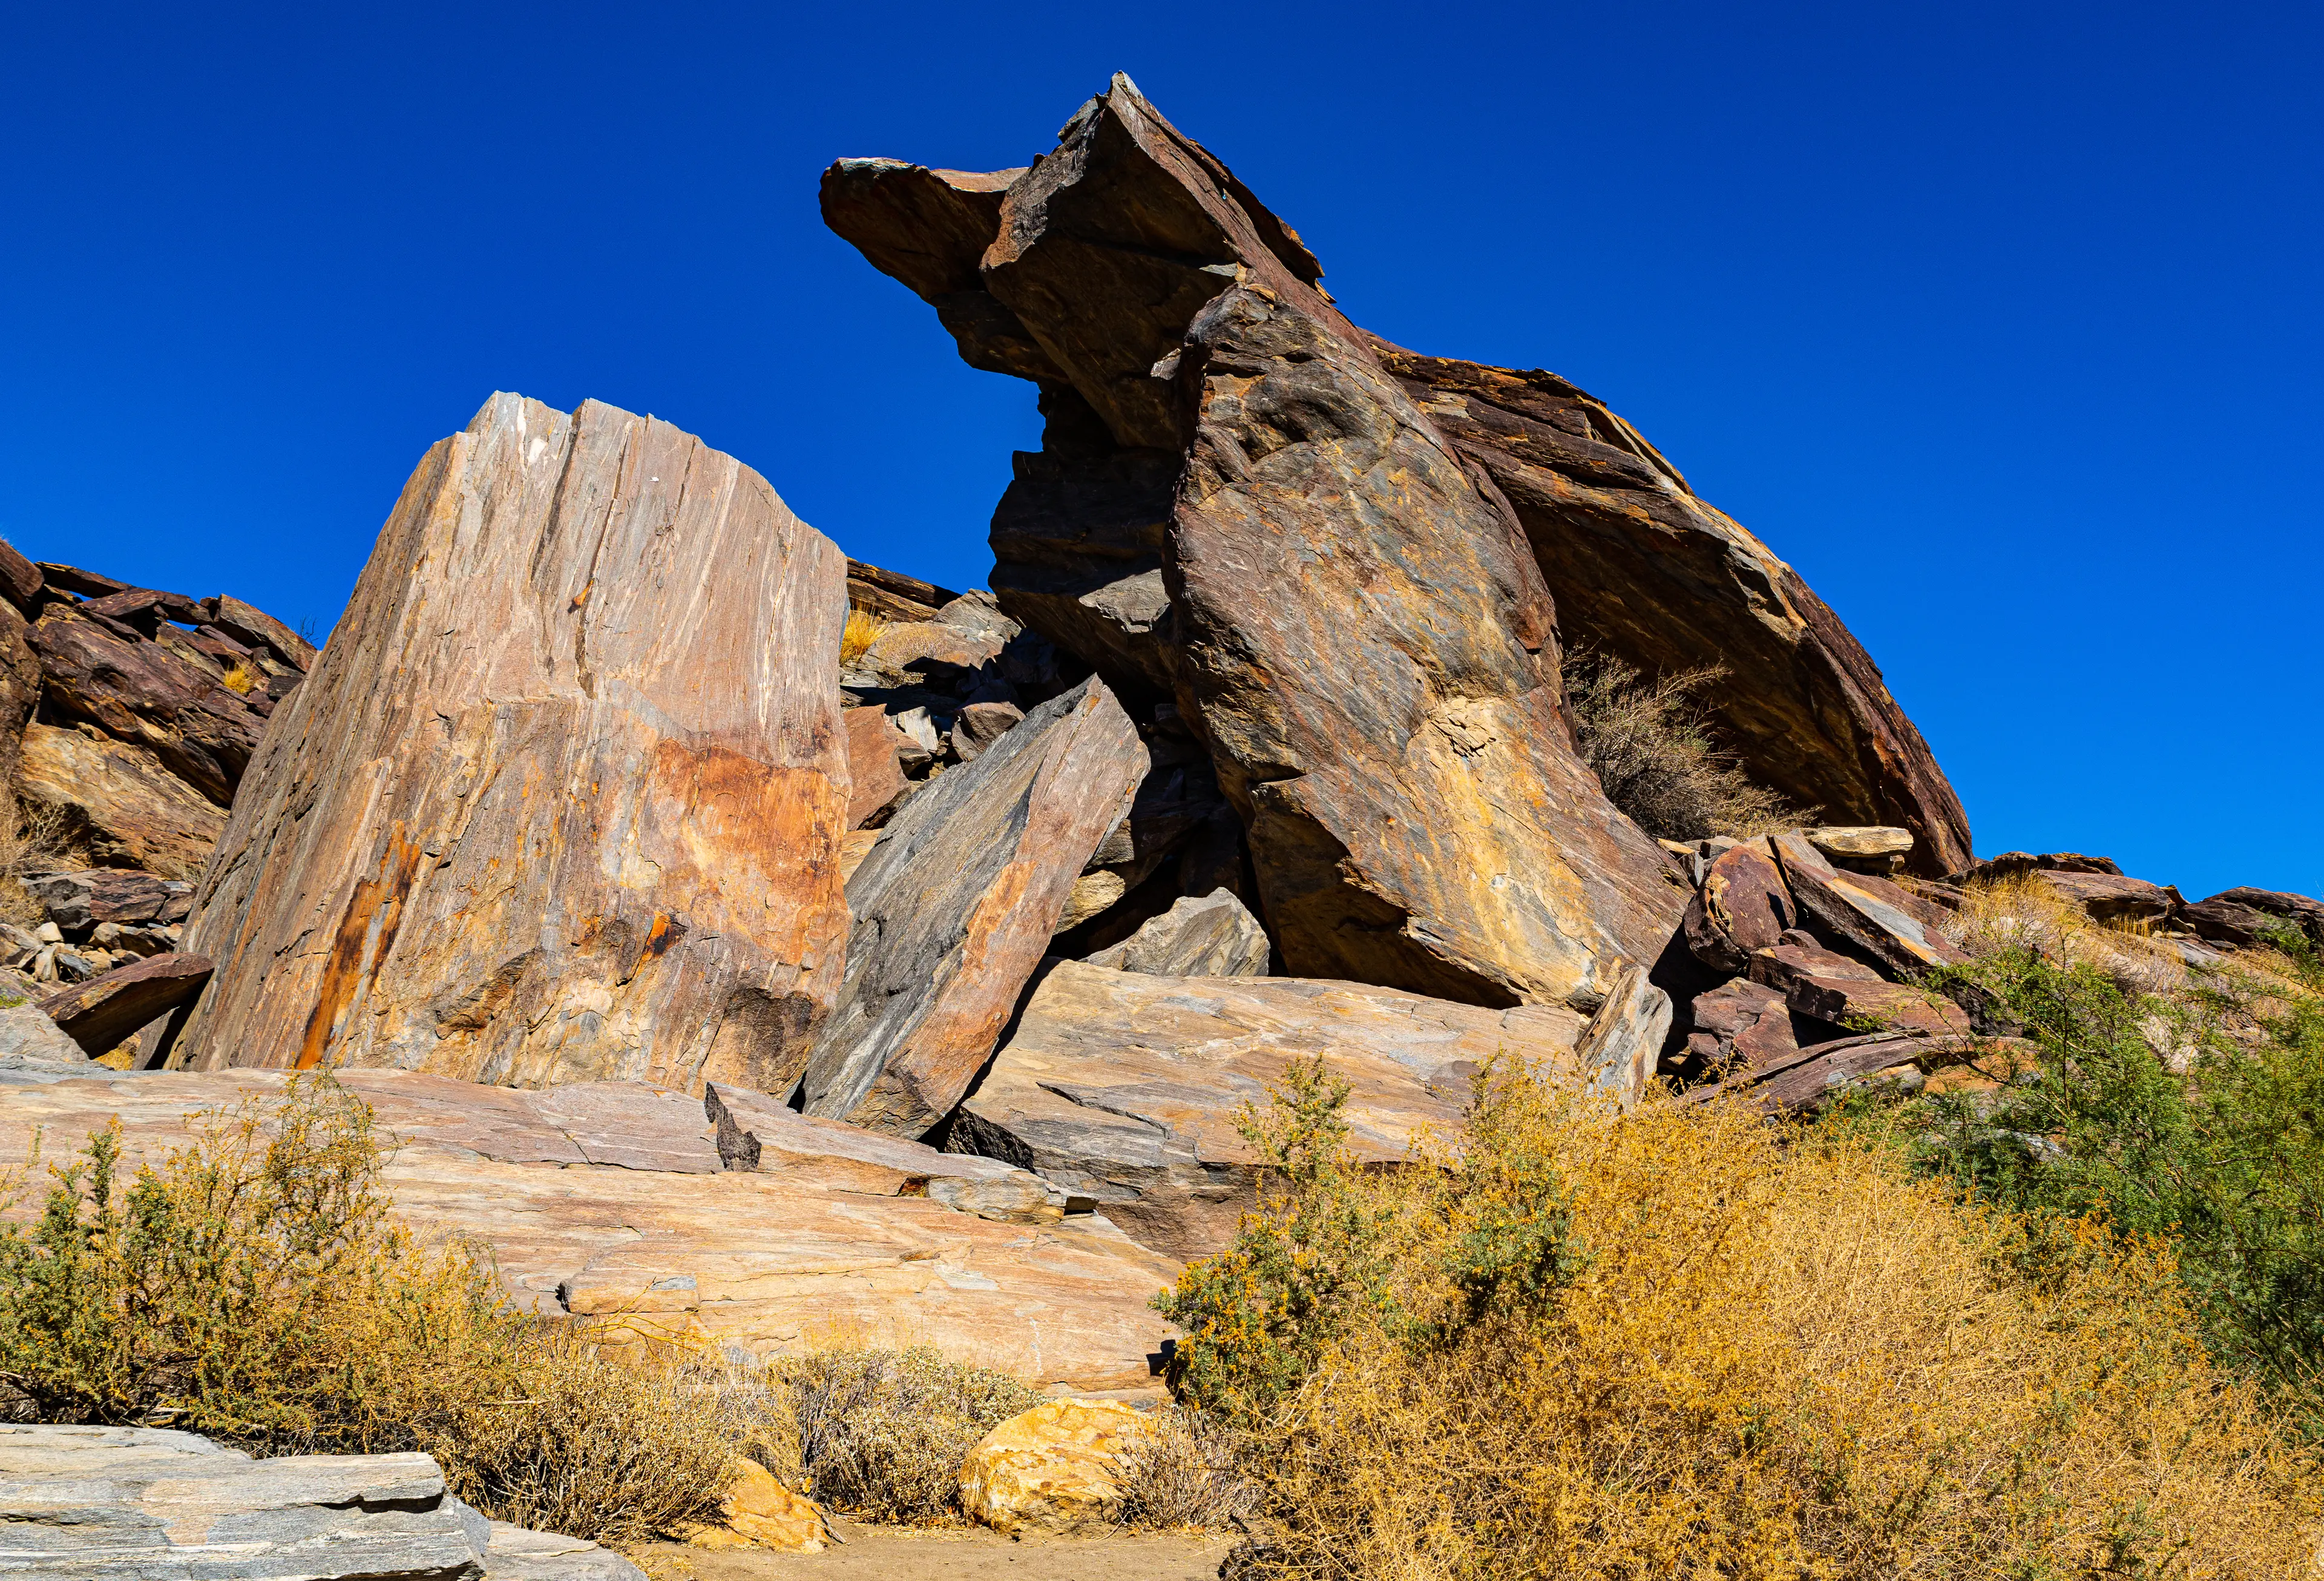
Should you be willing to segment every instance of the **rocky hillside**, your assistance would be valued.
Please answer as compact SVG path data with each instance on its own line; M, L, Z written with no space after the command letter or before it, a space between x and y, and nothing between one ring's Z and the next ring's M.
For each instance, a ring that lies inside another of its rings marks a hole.
M850 559L748 467L661 420L499 394L417 465L324 652L231 596L195 599L0 554L0 755L59 849L18 863L42 915L1 930L47 1018L11 1012L12 1114L58 1126L121 1110L137 1148L200 1105L300 1069L339 1068L416 1142L395 1178L410 1208L491 1241L523 1297L547 1312L656 1311L687 1332L764 1350L797 1343L816 1311L897 1327L1065 1388L1138 1388L1170 1336L1144 1303L1183 1262L1218 1250L1253 1197L1259 1163L1234 1118L1299 1056L1323 1054L1344 1081L1359 1152L1392 1160L1418 1129L1447 1130L1496 1054L1628 1106L1655 1077L1796 1112L1861 1080L1923 1083L2014 1031L1911 981L1954 959L1965 884L2016 874L2198 964L2288 923L2324 942L2324 905L2247 889L2196 902L2074 854L1975 858L1961 803L1866 652L1788 564L1709 503L1630 424L1562 377L1406 352L1348 319L1297 234L1119 77L1029 168L973 175L881 158L838 161L821 186L830 226L930 305L970 365L1033 382L1047 427L993 512L991 588L959 594ZM1815 815L1806 827L1659 842L1614 802L1582 753L1559 665L1572 643L1656 677L1718 666L1706 727L1757 786Z

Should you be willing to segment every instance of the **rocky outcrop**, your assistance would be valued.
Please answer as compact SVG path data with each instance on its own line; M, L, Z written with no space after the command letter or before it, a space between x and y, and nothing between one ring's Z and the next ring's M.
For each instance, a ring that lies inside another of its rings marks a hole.
M1746 971L1754 952L1775 944L1795 921L1789 891L1764 840L1736 845L1711 860L1683 915L1683 929L1689 950L1704 965L1729 974Z
M847 930L839 862L850 782L833 673L845 607L844 556L798 520L757 474L671 426L591 402L571 415L503 393L421 461L390 518L318 668L275 720L198 895L187 944L221 963L172 1057L181 1065L396 1065L524 1086L620 1077L694 1085L714 1077L770 1091L789 1087L838 989Z
M343 1071L342 1085L374 1106L379 1130L401 1140L381 1179L396 1211L427 1243L463 1236L487 1249L513 1303L548 1318L590 1318L595 1336L618 1355L652 1345L729 1346L761 1356L844 1339L867 1345L932 1345L953 1358L1002 1369L1039 1385L1086 1391L1152 1390L1168 1327L1145 1303L1178 1276L1179 1265L1131 1242L1104 1218L1081 1211L1040 1225L983 1217L929 1197L862 1191L860 1177L801 1169L766 1172L724 1169L700 1099L631 1084L525 1093L400 1070ZM59 1158L118 1115L126 1169L183 1143L185 1120L197 1111L279 1096L287 1074L243 1068L205 1073L95 1071L96 1079L0 1069L0 1170L23 1165L38 1127L44 1158Z
M1967 817L1923 738L1886 688L1877 664L1795 570L1741 526L1699 498L1676 468L1605 404L1556 374L1427 356L1377 342L1379 357L1464 457L1479 464L1512 508L1558 606L1561 636L1658 676L1714 666L1726 673L1702 698L1720 739L1755 781L1834 821L1902 826L1915 837L1915 870L1935 877L1967 863L1971 844Z
M1140 1243L1181 1259L1209 1255L1229 1243L1240 1215L1253 1206L1261 1161L1236 1129L1244 1105L1263 1105L1293 1061L1320 1055L1352 1091L1343 1112L1358 1157L1377 1162L1401 1159L1416 1130L1453 1135L1477 1073L1496 1055L1525 1059L1559 1083L1579 1086L1590 1077L1575 1062L1584 1021L1564 1006L1524 1006L1497 1011L1349 983L1285 978L1166 977L1060 961L1049 970L1025 1005L1015 1030L954 1121L946 1148L1008 1160L1096 1204Z
M1966 957L1941 930L1945 912L1884 878L1839 870L1800 833L1773 836L1771 843L1797 913L1836 942L1901 976L1965 960Z
M230 804L265 726L248 692L237 692L192 660L118 621L86 613L87 606L57 605L47 607L28 632L28 643L41 662L45 706L65 719L88 722L115 739L147 748L172 773L221 808Z
M836 1012L824 1026L803 1070L803 1111L900 1135L919 1136L945 1117L987 1058L1056 929L1075 880L1097 846L1126 813L1148 761L1135 728L1102 682L1095 679L1043 705L970 763L947 771L906 802L845 886L854 927ZM794 1083L745 1084L786 1097Z
M2186 907L2182 916L2204 940L2245 949L2264 942L2267 934L2287 929L2305 935L2311 945L2324 948L2324 902L2298 894L2239 886Z
M1659 850L1610 806L1576 760L1560 708L1551 602L1514 520L1314 284L1321 271L1302 244L1222 166L1119 79L1068 123L1056 151L1027 171L973 178L884 161L842 161L825 176L824 212L834 227L936 306L973 364L1038 381L1048 422L1041 457L1025 459L993 524L1000 605L1135 695L1169 694L1208 746L1220 784L1246 827L1260 903L1284 966L1482 1003L1600 1001L1628 962L1655 959L1675 922L1680 900Z

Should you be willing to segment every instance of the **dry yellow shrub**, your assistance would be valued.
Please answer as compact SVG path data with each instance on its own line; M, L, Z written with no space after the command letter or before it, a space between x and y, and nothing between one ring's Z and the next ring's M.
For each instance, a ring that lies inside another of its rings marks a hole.
M1446 1323L1459 1303L1436 1276L1464 1236L1446 1167L1402 1171L1363 1188L1405 1197L1397 1276L1386 1299L1356 1304L1301 1386L1261 1424L1246 1463L1279 1528L1245 1574L1408 1581L1459 1577L2033 1577L2096 1576L2286 1577L2310 1575L2320 1511L2318 1462L2267 1418L2255 1391L2216 1373L2201 1353L2163 1253L2119 1244L2089 1225L2046 1233L1965 1205L1941 1184L1908 1181L1887 1155L1836 1139L1780 1133L1744 1113L1651 1103L1618 1123L1577 1116L1537 1089L1520 1094L1492 1145L1551 1158L1566 1187L1568 1269L1554 1299L1519 1310L1508 1301Z
M875 615L862 609L851 608L845 619L841 641L840 661L843 666L853 665L865 654L888 624Z

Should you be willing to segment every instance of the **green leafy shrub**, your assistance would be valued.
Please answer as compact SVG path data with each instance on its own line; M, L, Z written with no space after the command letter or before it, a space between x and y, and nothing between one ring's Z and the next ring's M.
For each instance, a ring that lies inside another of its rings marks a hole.
M1993 1092L1945 1095L1912 1105L1899 1132L1922 1170L1944 1176L2011 1211L2072 1218L2098 1214L2124 1235L2168 1240L2213 1355L2307 1401L2304 1410L2324 1423L2324 974L2303 943L2285 939L2289 984L2236 969L2193 980L2176 994L2132 994L2097 966L2054 964L2029 949L2010 949L1939 975L1939 984L1973 994L2041 1046L2039 1063ZM2187 1068L2174 1071L2161 1051L2178 1051Z

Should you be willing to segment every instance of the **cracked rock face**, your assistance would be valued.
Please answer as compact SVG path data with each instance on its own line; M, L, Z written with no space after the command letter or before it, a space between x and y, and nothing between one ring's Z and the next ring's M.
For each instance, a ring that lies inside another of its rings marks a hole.
M890 161L844 160L824 178L825 218L873 262L930 300L972 364L1036 381L1048 423L1041 453L1023 458L992 525L1000 605L1132 694L1170 696L1209 747L1220 785L1246 827L1261 908L1289 972L1372 982L1475 1004L1600 1003L1628 962L1654 960L1670 937L1684 897L1665 855L1610 805L1574 754L1561 703L1553 606L1523 533L1490 484L1436 429L1315 283L1322 271L1305 245L1209 153L1180 134L1121 77L1067 124L1056 151L1028 170L973 178Z
M591 402L571 415L503 393L424 458L405 487L318 669L279 711L243 782L189 924L188 946L220 964L171 1057L179 1066L399 1066L505 1085L629 1077L692 1087L713 1077L762 1090L787 1090L837 991L847 929L840 858L851 785L834 675L845 604L845 558L753 472L671 426Z

